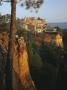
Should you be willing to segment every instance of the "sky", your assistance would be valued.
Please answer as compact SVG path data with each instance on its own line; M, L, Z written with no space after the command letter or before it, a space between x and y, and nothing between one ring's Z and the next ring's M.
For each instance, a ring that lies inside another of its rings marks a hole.
M25 16L28 17L40 17L47 20L49 22L67 22L67 9L66 11L67 7L67 0L44 0L44 2L40 9L39 9L37 14L34 9L32 13L30 8L30 10L26 10L25 8L20 6L20 4L17 4L16 8L17 7L16 13L16 17L20 18L24 18ZM11 9L10 4L5 3L1 6L0 7L0 13L5 14L10 14L11 13Z

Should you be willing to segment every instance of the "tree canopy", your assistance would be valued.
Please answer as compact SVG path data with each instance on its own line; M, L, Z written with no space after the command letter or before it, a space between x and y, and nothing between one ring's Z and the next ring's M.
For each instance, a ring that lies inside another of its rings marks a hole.
M30 9L32 7L35 9L41 8L39 7L43 4L44 0L17 0L16 3L22 3L19 5L24 6L26 6L26 9ZM0 0L0 5L1 5L5 2L9 3L13 1L14 0Z

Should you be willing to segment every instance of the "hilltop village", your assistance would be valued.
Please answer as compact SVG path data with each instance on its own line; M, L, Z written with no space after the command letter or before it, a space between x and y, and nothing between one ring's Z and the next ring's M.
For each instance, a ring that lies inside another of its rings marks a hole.
M39 38L42 38L45 43L51 43L56 45L57 46L63 47L63 39L62 32L57 30L57 28L53 28L48 26L48 24L47 20L39 18L38 16L38 18L32 17L26 17L22 19L17 19L16 23L17 27L17 32L22 32L20 31L25 32L30 32L37 35L38 33L39 35L38 39ZM4 32L9 32L10 20L10 15L8 14L6 15L0 15L0 33L1 31ZM41 34L43 35L40 35Z

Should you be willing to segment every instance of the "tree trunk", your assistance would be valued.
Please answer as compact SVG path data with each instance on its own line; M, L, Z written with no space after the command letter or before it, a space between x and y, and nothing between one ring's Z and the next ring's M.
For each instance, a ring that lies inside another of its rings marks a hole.
M18 90L16 89L18 88L14 89L13 86L13 82L14 84L15 80L16 77L16 83L17 83L17 79L16 76L17 78L17 74L16 74L14 79L14 75L13 77L14 74L13 71L15 71L13 67L14 64L13 63L16 59L15 54L16 56L15 44L15 40L16 26L16 0L11 0L11 22L10 27L9 40L8 51L6 65L6 90ZM26 59L25 61L27 61L25 64L27 66L22 67L20 68L23 68L23 70L23 71L27 71L26 72L28 75L27 76L22 72L20 72L20 75L18 77L20 82L19 83L21 82L21 89L19 86L20 90L35 90L35 87L32 82L32 77L31 79L30 73L27 73L28 70L27 70L29 67L27 65L28 62ZM18 86L18 84L15 85ZM19 68L19 67L15 67L18 68ZM24 69L24 67L26 68ZM23 77L24 75L24 79ZM14 82L12 81L14 80ZM16 66L16 63L15 64Z
M6 90L12 90L12 70L13 66L12 65L14 57L14 52L15 54L14 49L15 43L15 39L16 25L16 0L11 0L11 21L10 26L9 39L8 52L7 56L6 69Z

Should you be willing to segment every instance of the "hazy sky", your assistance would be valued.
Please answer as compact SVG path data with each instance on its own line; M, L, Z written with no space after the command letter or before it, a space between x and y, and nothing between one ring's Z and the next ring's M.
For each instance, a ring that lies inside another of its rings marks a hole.
M18 3L17 8L17 17L22 18L26 16L30 16L31 18L31 16L40 17L45 19L49 22L67 22L67 9L66 11L67 7L67 0L44 0L44 3L39 10L39 12L37 13L34 12L36 11L30 12L32 10L25 10L25 8L21 7ZM7 3L3 4L4 5L0 6L0 11L2 14L6 14L11 12L10 9L10 4L5 4Z

